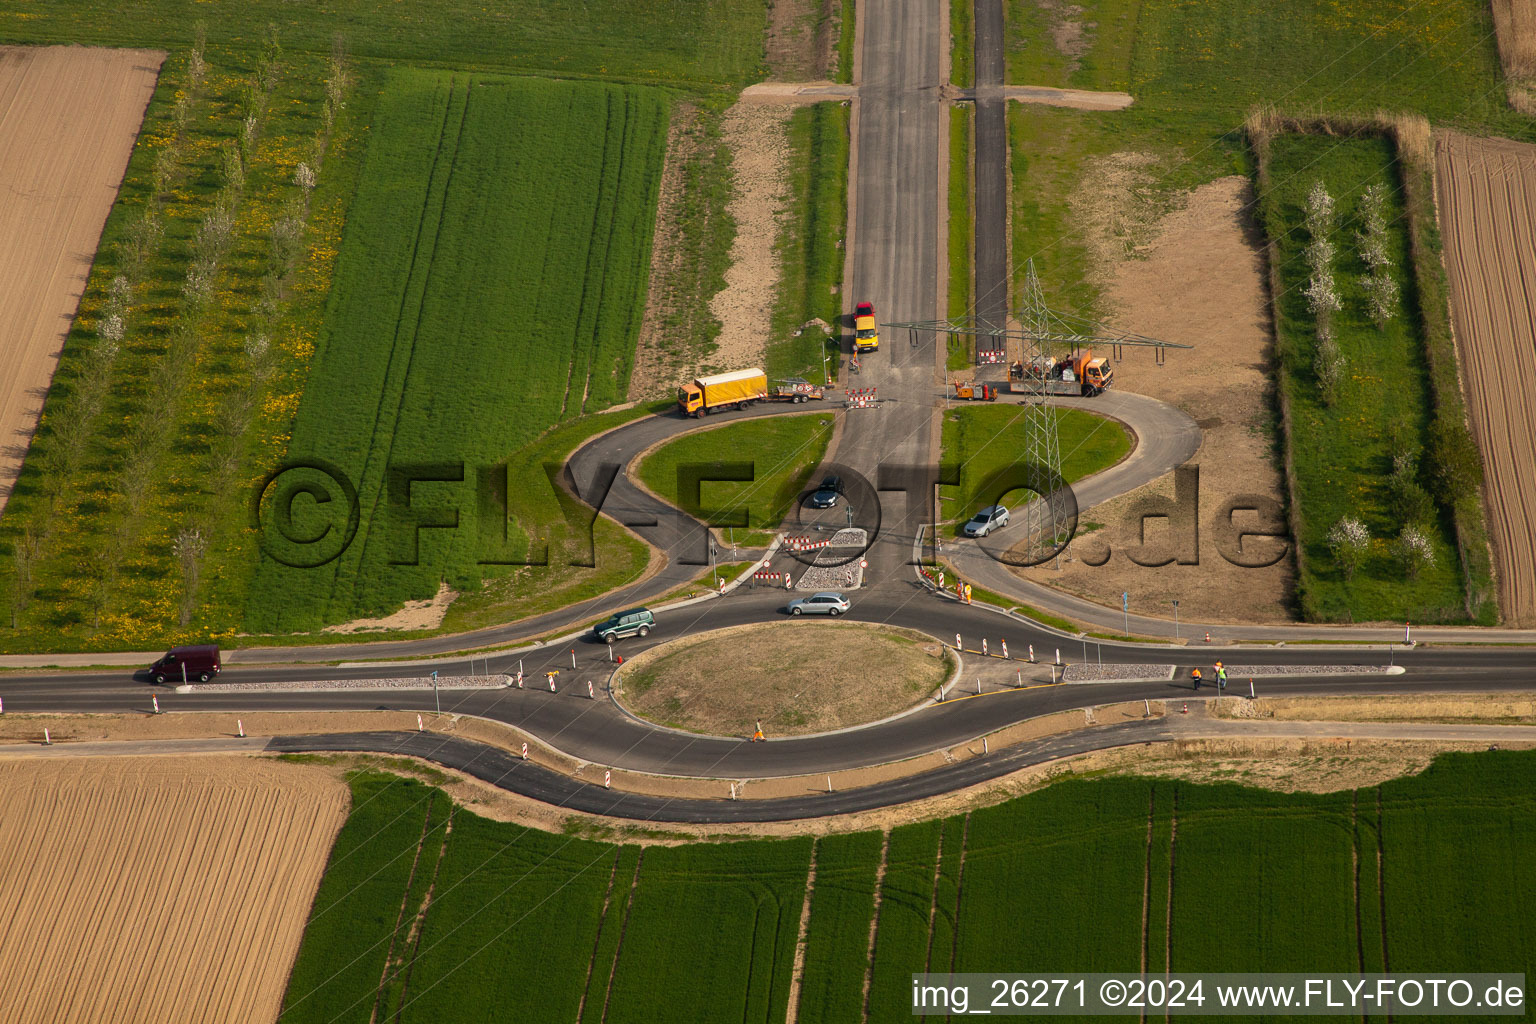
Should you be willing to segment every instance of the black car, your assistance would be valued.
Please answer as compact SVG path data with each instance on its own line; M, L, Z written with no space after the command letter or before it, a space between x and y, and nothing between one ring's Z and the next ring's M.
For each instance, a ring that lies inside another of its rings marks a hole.
M842 483L839 477L835 475L828 475L822 482L820 486L809 498L809 505L814 508L823 509L835 507L842 489Z

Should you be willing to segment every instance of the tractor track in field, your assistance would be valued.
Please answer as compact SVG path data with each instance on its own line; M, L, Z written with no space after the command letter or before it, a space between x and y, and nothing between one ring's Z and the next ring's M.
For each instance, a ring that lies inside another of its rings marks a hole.
M619 937L615 947L605 989L599 1024L606 1024L611 1003L612 991L619 961L623 951L624 940L626 935L635 894L639 884L644 856L643 849L636 862L621 917Z
M1500 606L1508 625L1536 626L1536 477L1530 470L1536 463L1536 220L1536 146L1446 133L1436 144L1437 194L1450 282L1457 349L1468 395L1471 426L1483 458L1490 537L1496 560Z

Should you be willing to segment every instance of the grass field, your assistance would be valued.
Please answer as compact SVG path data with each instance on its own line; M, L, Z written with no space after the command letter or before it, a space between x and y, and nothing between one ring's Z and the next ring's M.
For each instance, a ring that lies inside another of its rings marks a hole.
M1288 109L1370 112L1380 109L1414 109L1438 119L1510 121L1502 91L1490 9L1478 0L1431 0L1413 5L1381 0L1339 5L1323 0L1305 0L1281 6L1222 0L1193 4L1170 0L1085 0L1070 14L1026 0L1007 0L1007 81L1018 84L1131 91L1139 104L1161 111L1227 112L1233 127L1249 106L1266 102ZM1058 29L1078 40L1062 47L1052 37Z
M956 408L945 414L941 441L943 462L960 465L960 486L944 486L940 492L945 501L942 514L946 521L966 519L979 508L998 500L998 496L980 493L994 474L1013 463L1025 446L1024 408L1013 405L983 405ZM1131 451L1131 439L1118 423L1080 410L1055 408L1063 477L1070 483L1116 464ZM1004 504L1014 505L1013 499L1003 499Z
M1394 621L1401 619L1456 621L1464 619L1463 586L1448 510L1440 509L1423 524L1434 546L1436 564L1409 580L1390 548L1406 522L1394 507L1390 484L1394 452L1404 448L1421 454L1428 442L1432 403L1422 334L1413 310L1413 280L1402 271L1411 266L1393 146L1384 138L1339 139L1321 135L1285 134L1272 140L1268 178L1273 184L1262 197L1261 215L1266 232L1277 244L1281 293L1277 306L1283 386L1290 402L1290 441L1302 559L1298 587L1303 615L1314 620ZM1348 367L1331 406L1322 399L1313 367L1316 348L1315 324L1303 293L1309 272L1303 254L1308 238L1304 224L1306 193L1320 179L1336 197L1339 247L1336 275L1345 306L1334 318ZM1359 226L1358 200L1363 190L1374 182L1387 188L1390 254L1401 291L1396 317L1379 330L1368 317L1358 279L1366 272L1350 241ZM1335 564L1325 539L1330 528L1345 514L1358 517L1374 538L1364 562L1349 580Z
M912 972L994 971L1002 961L1027 971L1250 971L1259 960L1277 970L1342 972L1456 970L1536 972L1535 893L1526 881L1536 866L1536 752L1445 754L1423 775L1325 795L1133 778L1066 780L1031 795L964 815L897 827L889 833L878 912L873 898L883 839L874 831L819 839L797 1019L805 1024L831 1024L862 1016L866 975L870 1021L910 1017ZM456 813L445 849L440 839L441 799L419 784L360 774L353 779L354 810L332 857L293 975L283 1020L367 1020L376 1003L400 1021L465 1019L464 1006L516 1006L520 1016L588 1021L783 1020L811 847L809 839L638 848L556 836ZM406 935L420 913L419 938L395 945L390 971L371 949ZM333 920L344 909L363 922L342 951ZM408 867L418 846L433 895L423 912L423 883ZM877 924L870 960L871 913Z
M205 21L213 44L256 50L272 25L286 50L321 55L330 53L335 33L343 33L347 47L360 60L591 78L717 86L741 85L761 74L765 0L607 0L597 3L574 0L508 0L492 6L461 0L403 0L383 6L363 0L333 0L323 6L297 6L284 0L205 0L190 6L182 0L141 0L125 5L95 0L34 0L0 9L0 40L10 43L56 43L175 47L191 42L197 20Z
M778 245L782 274L766 352L766 370L771 378L797 376L821 383L824 363L835 379L838 357L835 336L829 340L815 327L793 336L807 320L819 317L838 331L842 321L843 241L846 230L849 153L849 108L839 103L817 103L794 111L788 122L787 187L788 209L784 212Z
M623 399L644 293L667 110L665 95L645 88L508 79L404 70L389 73L379 102L357 200L351 210L316 366L294 422L289 460L320 460L354 483L359 498L355 537L336 558L311 569L312 551L281 549L286 565L264 554L245 618L252 632L286 632L390 611L405 599L431 597L441 580L468 591L507 563L539 559L542 541L501 516L518 490L506 467L547 428ZM348 526L323 517L336 508L301 502L288 536L312 537Z
M657 495L697 516L709 509L710 520L738 531L775 531L824 456L833 431L833 415L829 412L757 418L689 433L656 448L637 466L638 479ZM695 464L720 464L722 471L715 475L747 477L747 465L753 467L750 480L701 482L699 508L679 499L679 468Z

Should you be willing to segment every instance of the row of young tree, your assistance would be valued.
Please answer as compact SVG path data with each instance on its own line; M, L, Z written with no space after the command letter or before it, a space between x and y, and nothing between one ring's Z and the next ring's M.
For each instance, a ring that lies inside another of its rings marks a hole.
M1343 301L1333 273L1339 250L1333 238L1336 230L1335 200L1321 181L1315 182L1307 198L1305 221L1310 241L1303 253L1311 274L1304 293L1315 319L1317 338L1314 367L1322 399L1329 406L1335 402L1349 362L1337 340L1335 314L1343 310ZM1398 314L1400 289L1391 273L1387 217L1387 195L1384 186L1376 182L1364 189L1358 204L1363 227L1355 234L1356 253L1369 271L1358 282L1365 296L1367 313L1380 330Z

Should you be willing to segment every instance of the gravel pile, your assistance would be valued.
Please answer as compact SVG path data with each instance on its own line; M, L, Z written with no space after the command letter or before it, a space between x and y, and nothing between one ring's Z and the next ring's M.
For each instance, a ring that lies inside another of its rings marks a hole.
M1063 681L1079 683L1092 682L1147 682L1172 680L1175 666L1164 664L1079 664L1067 666L1063 674Z
M846 590L860 588L863 580L863 571L857 558L847 562L848 557L863 549L867 542L867 531L861 528L843 528L834 534L828 547L821 549L817 556L816 565L803 569L795 584L795 589L803 591ZM838 562L844 564L822 564Z
M433 682L430 677L397 677L391 678L299 681L194 684L176 688L180 692L307 692L333 690L433 690ZM510 685L514 679L502 673L488 676L439 677L436 685L439 690L497 689Z

